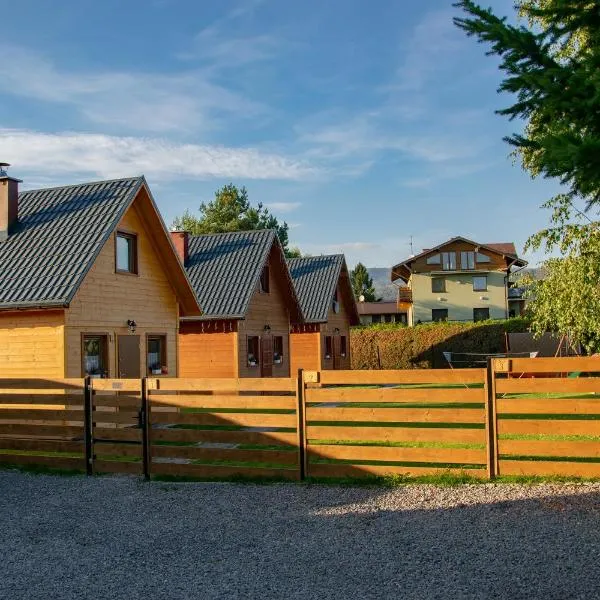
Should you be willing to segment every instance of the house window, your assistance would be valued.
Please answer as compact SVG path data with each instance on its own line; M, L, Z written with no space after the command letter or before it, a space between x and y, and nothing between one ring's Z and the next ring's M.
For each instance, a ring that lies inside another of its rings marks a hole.
M95 378L108 377L109 373L108 364L108 339L106 335L84 335L82 339L82 364L83 376L90 376Z
M490 319L489 314L489 308L485 307L487 308L474 308L473 311L473 320L476 321L481 321Z
M347 337L345 336L340 336L340 355L342 358L346 358L347 354Z
M436 322L447 321L448 319L448 309L432 309L432 321Z
M375 315L372 315L372 323L381 323L381 315L379 314Z
M464 270L471 270L475 269L475 252L461 252L461 268Z
M443 270L456 270L456 252L443 252L442 255L442 266Z
M432 292L435 293L442 293L446 292L446 283L445 278L437 277L436 278L432 278L431 282L432 286Z
M332 302L332 308L333 312L337 314L339 311L339 304L338 289L336 288L333 295Z
M259 363L259 336L248 336L247 341L247 359L249 367L258 367Z
M283 346L283 336L274 336L273 341L273 360L274 364L282 364L283 360L284 351Z
M332 336L325 336L325 359L328 360L332 358L333 353L333 349Z
M490 263L491 261L490 257L484 254L478 252L476 255L476 259L477 263Z
M473 278L473 291L486 291L487 289L487 277L485 276L476 276L474 277Z
M260 293L270 293L269 267L265 266L261 274L260 279Z
M137 259L137 235L128 233L117 232L116 237L116 272L125 273L137 274L138 270Z
M156 375L167 374L167 352L166 350L167 344L165 335L147 335L147 370L149 375Z
M437 265L441 264L441 256L439 253L431 256L427 257L426 262L429 265Z
M392 315L390 314L385 314L384 317L385 323L391 323L392 321Z

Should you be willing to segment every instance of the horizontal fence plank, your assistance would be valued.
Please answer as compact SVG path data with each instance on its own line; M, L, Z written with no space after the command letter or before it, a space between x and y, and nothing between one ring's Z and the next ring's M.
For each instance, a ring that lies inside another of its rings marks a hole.
M198 379L176 378L164 378L157 381L157 389L161 391L167 390L176 391L227 391L231 392L240 391L260 391L283 392L295 392L296 382L293 378L263 378L259 379L249 378L228 378L216 379L204 378Z
M31 390L38 390L45 389L58 390L62 389L67 390L72 390L83 389L84 385L84 379L65 379L43 378L33 378L29 379L19 378L0 378L0 390L23 390L31 393Z
M66 405L73 406L83 406L84 398L83 393L77 394L58 394L54 393L42 394L33 394L29 392L25 394L0 394L0 405L3 407L16 404L19 405L53 405L62 406Z
M524 456L560 456L583 457L595 457L600 458L600 442L596 441L591 441L575 440L571 441L549 440L534 440L536 439L522 440L498 439L498 453L506 455L510 454Z
M91 382L92 389L95 391L110 391L141 392L141 379L92 379Z
M40 438L44 437L53 438L77 438L83 436L83 425L76 426L58 425L37 425L32 423L28 424L4 424L0 423L0 435L20 436Z
M406 370L328 370L320 372L320 383L324 385L345 385L392 384L429 383L454 385L461 384L484 383L486 375L485 369L408 369Z
M566 395L570 393L595 393L600 394L600 378L524 378L518 379L496 379L496 394L508 393L531 394L550 393Z
M217 460L222 460L242 462L253 462L270 463L290 465L297 465L297 453L293 451L264 450L254 449L250 450L219 448L212 448L153 445L152 448L152 458L174 458L219 461Z
M485 415L482 409L428 408L348 408L338 407L328 408L308 406L306 410L306 421L337 421L352 422L357 421L368 422L425 422L448 423L484 423Z
M170 406L194 408L215 408L238 409L281 409L294 410L296 407L296 398L292 396L250 396L228 395L178 395L152 394L150 397L151 406Z
M305 392L305 402L344 402L367 403L381 403L392 402L399 403L403 402L410 403L422 402L427 403L485 403L485 394L483 389L459 387L455 388L353 388L308 388Z
M600 371L600 357L558 357L554 358L510 358L510 371L517 373L533 373L588 372Z
M180 477L188 477L202 479L216 479L242 477L251 478L270 478L292 480L296 480L300 477L298 470L292 468L288 469L268 468L222 465L200 465L152 462L151 469L151 475L158 475Z
M556 476L591 477L595 478L600 477L600 463L566 462L568 461L543 461L511 460L499 459L499 475L551 476Z
M142 442L142 430L138 428L107 428L94 426L93 431L93 436L94 440L100 440Z
M43 409L33 409L29 408L23 409L0 409L0 421L12 420L21 421L68 421L75 422L82 421L84 417L84 410L72 410L63 408Z
M505 419L499 418L497 424L498 435L511 434L541 434L564 435L600 435L600 420L565 420L535 419Z
M113 473L136 474L141 474L143 466L141 461L137 462L101 460L94 460L94 472L99 473Z
M62 470L81 470L85 469L85 457L42 456L25 454L25 455L16 454L0 453L0 464L39 466L49 467Z
M293 414L272 414L250 413L221 413L217 414L209 413L187 413L151 412L151 424L158 424L203 425L220 426L283 427L296 428L296 416Z
M328 464L308 464L308 476L311 477L325 478L329 477L336 478L356 478L392 475L419 476L449 474L457 475L466 474L473 477L482 478L486 478L486 473L485 469L450 469L442 467L424 466L375 465Z
M501 399L497 399L497 410L498 414L505 413L530 414L600 414L600 395L597 399L590 400L570 399L560 399L544 398L531 400L519 398Z
M137 425L139 421L138 412L128 411L111 412L101 411L94 411L92 414L93 423L121 424L119 425Z
M388 427L384 426L374 427L317 426L308 425L306 431L306 439L326 440L371 441L410 442L414 441L458 443L475 443L480 444L485 443L485 429L433 428L405 427Z
M153 429L151 435L153 443L158 441L173 442L184 442L188 443L197 442L227 443L236 444L284 445L296 446L297 442L297 434L290 432L275 432L239 431L176 429Z
M115 395L93 394L93 405L96 407L102 407L111 408L115 407L124 408L141 408L141 396L127 395Z
M486 449L448 448L391 447L336 445L309 445L308 454L310 459L333 459L369 461L397 461L450 463L471 464L477 464L486 465Z
M0 437L0 449L9 449L33 451L61 452L72 453L84 453L84 441L45 440L39 439L28 439L6 438Z
M114 456L122 456L139 458L141 461L142 455L142 446L138 444L106 442L96 442L93 447L95 455L99 457Z

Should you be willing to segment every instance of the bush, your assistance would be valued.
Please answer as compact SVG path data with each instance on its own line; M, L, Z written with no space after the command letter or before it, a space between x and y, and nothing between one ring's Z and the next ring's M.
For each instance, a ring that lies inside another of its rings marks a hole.
M451 322L431 323L408 327L398 324L382 324L356 327L352 329L350 338L351 346L352 369L380 369L443 368L448 366L443 356L443 352L492 354L506 351L505 333L528 332L528 322L520 317L502 321L460 322Z

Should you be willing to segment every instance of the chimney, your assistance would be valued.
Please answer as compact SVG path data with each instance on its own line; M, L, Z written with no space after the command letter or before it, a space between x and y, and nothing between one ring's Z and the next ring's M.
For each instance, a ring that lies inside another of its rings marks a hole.
M8 176L6 168L11 166L7 163L0 162L0 241L5 241L12 232L18 222L18 187L21 180Z
M187 262L188 257L189 233L185 231L171 231L170 235L176 251L183 265L185 266Z

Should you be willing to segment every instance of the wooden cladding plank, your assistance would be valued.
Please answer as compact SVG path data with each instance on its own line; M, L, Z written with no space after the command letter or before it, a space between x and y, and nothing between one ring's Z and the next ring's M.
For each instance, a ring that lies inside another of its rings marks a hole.
M307 406L306 411L307 422L316 421L373 422L424 422L447 423L484 423L485 417L483 409L425 408L361 408L317 407Z
M53 393L47 394L33 394L29 392L25 394L0 394L0 406L5 407L9 407L9 405L56 405L83 406L84 397L83 394L57 394Z
M271 478L293 480L297 480L299 476L297 469L263 468L255 467L220 465L203 465L164 463L153 462L151 468L152 475L167 475L183 477L189 477L201 479L218 479L234 477L263 478Z
M93 436L94 440L124 441L141 442L142 440L142 431L138 428L107 428L94 426L93 431Z
M176 442L189 443L200 442L246 444L275 445L286 445L295 446L297 442L297 437L296 433L288 432L280 432L234 431L213 430L171 429L153 429L151 436L153 442L163 441L168 442Z
M595 393L600 394L600 378L522 378L518 379L515 378L511 379L496 379L496 390L497 394L510 393L530 394L545 393L566 394L573 393Z
M39 438L45 437L60 438L78 438L83 436L83 425L79 426L53 425L49 426L45 425L27 424L13 424L15 423L6 424L0 423L0 435L25 436Z
M93 399L93 405L96 407L108 407L131 408L141 408L141 396L121 395L112 395L94 394Z
M295 410L296 406L296 398L288 396L249 396L227 395L178 395L152 394L150 397L152 407L161 406L170 406L194 408L215 408L238 409L280 409Z
M320 372L320 383L324 385L375 384L421 384L430 383L451 385L485 383L485 369L408 369L406 370L351 370L347 371L335 370L328 370Z
M508 413L521 414L600 414L600 395L597 399L590 400L584 399L551 399L553 398L529 399L513 398L509 399L497 398L498 414Z
M305 393L306 402L312 403L319 402L342 402L381 403L391 402L398 403L414 403L418 402L429 403L485 403L484 389L458 387L444 389L434 388L308 388Z
M139 458L141 461L142 455L142 446L137 444L106 442L94 443L94 454L101 459L108 456L115 456Z
M600 371L600 357L559 357L555 358L510 358L510 371L517 373L552 373L589 372Z
M293 414L271 414L249 413L221 413L217 414L209 413L187 413L151 412L151 424L208 425L266 427L283 427L296 428L296 416Z
M565 461L546 461L512 460L500 459L499 462L500 475L550 476L589 477L600 478L600 463L571 462Z
M473 477L482 478L486 478L486 473L485 469L458 469L430 466L409 466L387 465L361 465L325 463L315 464L309 463L308 474L311 477L354 478L393 475L417 476L447 474L457 474L455 475L467 474Z
M85 457L44 456L34 455L25 455L4 453L0 453L0 463L14 465L36 465L45 466L56 469L81 470L85 469Z
M576 440L570 441L548 440L538 440L534 439L522 440L501 439L498 441L499 447L499 453L504 455L535 456L592 457L600 458L600 443L596 441L590 441Z
M308 451L310 460L319 458L368 461L427 462L486 465L486 449L446 448L434 448L374 446L326 445L310 445Z
M600 420L574 420L520 419L500 419L498 421L498 435L511 434L541 434L564 435L600 435Z
M84 379L64 379L42 378L33 379L15 378L2 378L0 381L0 390L24 390L29 392L32 390L48 389L57 390L61 389L66 390L82 390L84 386Z
M94 473L114 473L137 474L141 474L142 470L142 462L114 461L98 459L94 461Z
M152 448L152 456L156 458L175 458L205 460L224 460L242 462L256 462L296 466L297 464L297 453L292 451L264 450L253 449L249 450L218 448L210 448L154 445Z
M84 443L80 441L48 440L30 439L4 438L0 438L0 449L8 449L32 451L62 452L73 453L84 453Z
M184 378L166 378L158 380L157 386L159 391L224 391L228 392L247 391L295 392L295 379L289 378L273 378L256 379L250 378L198 378L194 379Z
M92 379L91 382L92 389L95 391L106 391L141 392L141 379Z
M366 427L322 426L308 425L306 437L310 440L346 440L350 441L417 442L471 443L484 444L486 439L485 429L431 428L403 427Z

